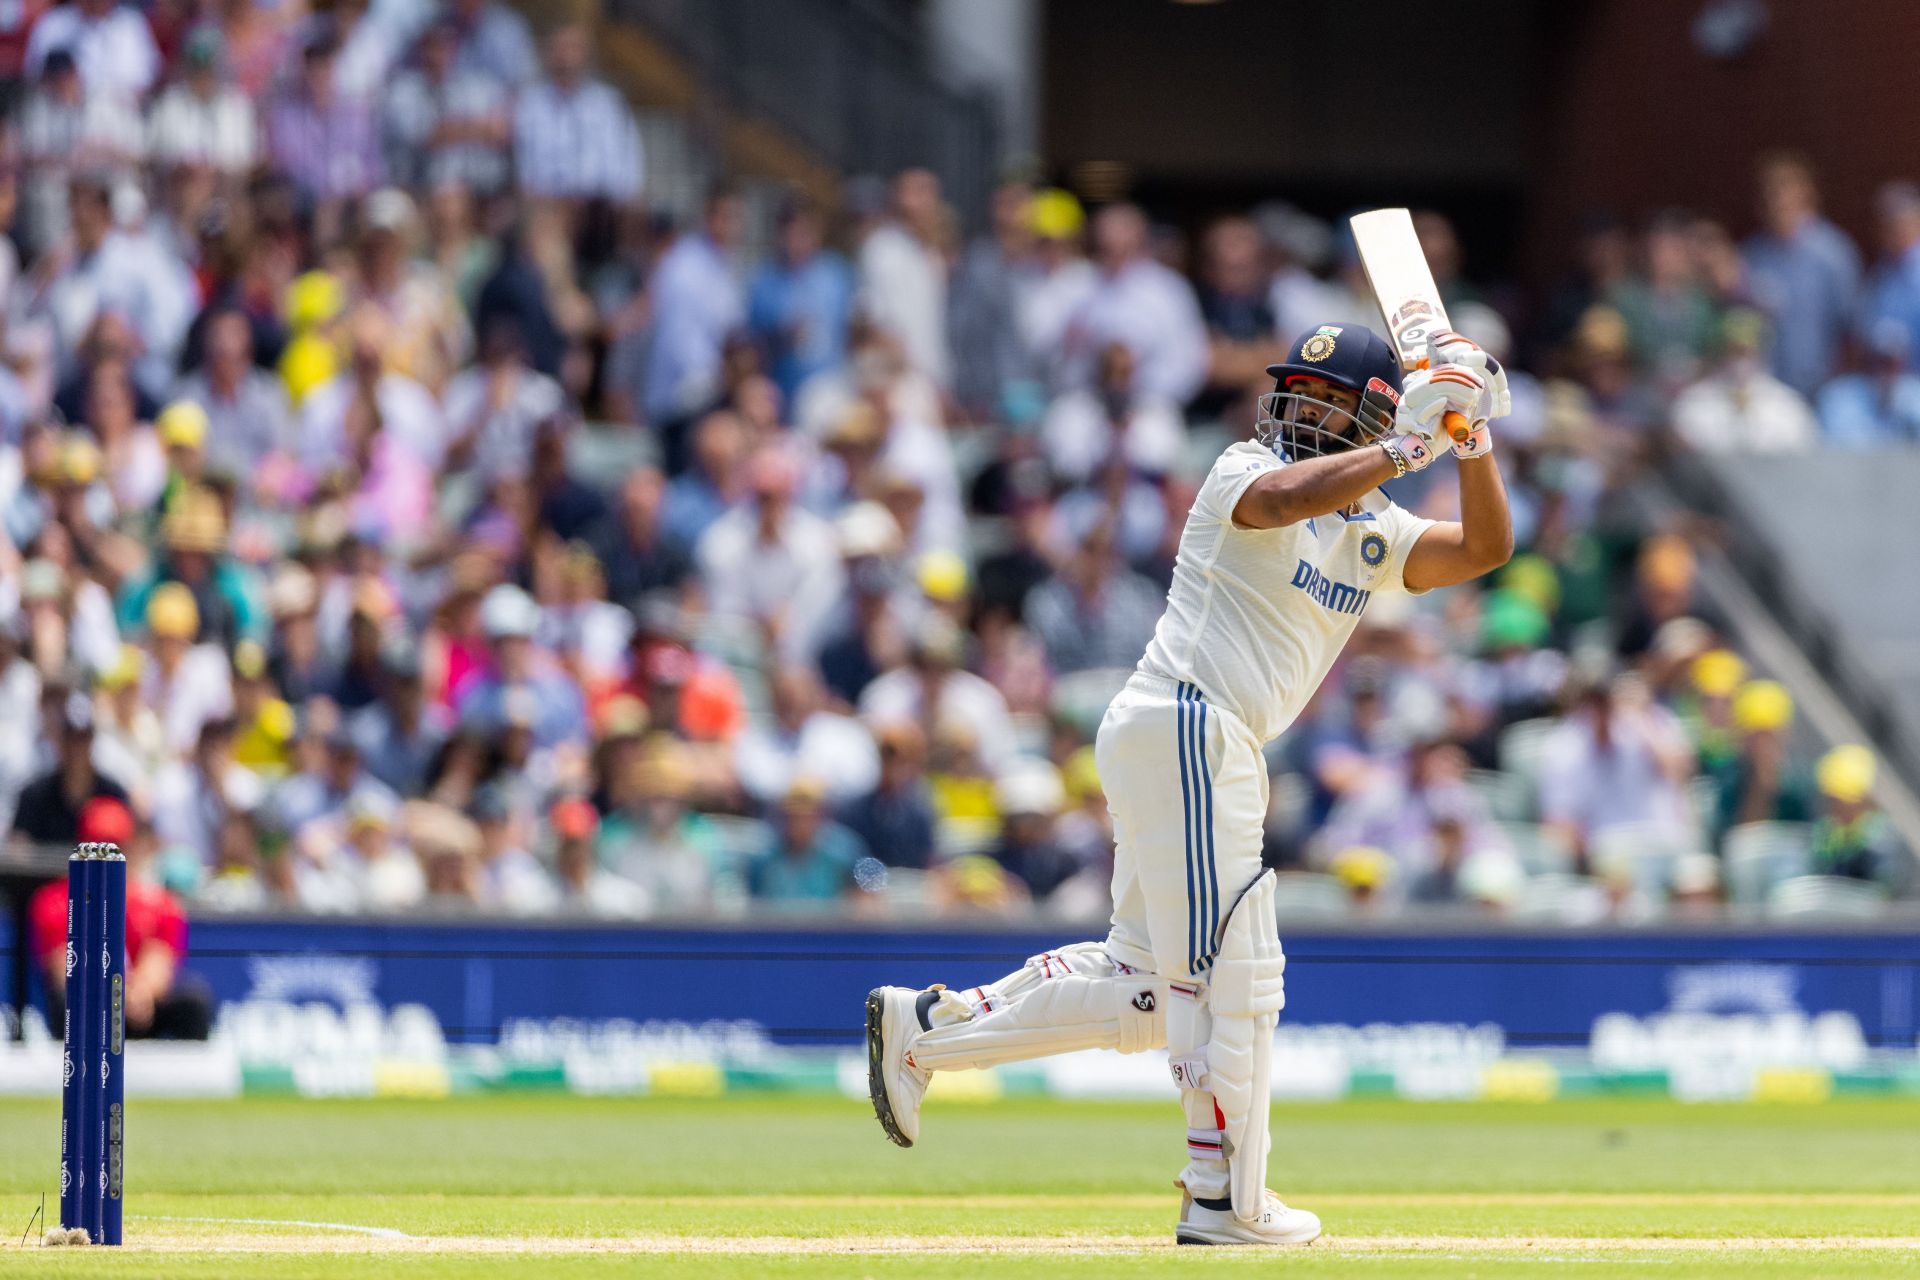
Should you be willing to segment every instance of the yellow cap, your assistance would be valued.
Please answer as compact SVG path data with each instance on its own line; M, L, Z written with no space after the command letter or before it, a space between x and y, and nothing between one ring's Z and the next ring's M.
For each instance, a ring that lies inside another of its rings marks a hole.
M64 440L59 453L59 463L61 478L70 483L83 486L92 484L99 474L102 456L99 448L88 436L73 433Z
M216 554L225 548L227 533L225 511L219 498L213 491L205 489L189 489L178 494L170 505L162 521L162 535L166 546L172 550Z
M261 705L256 720L256 729L275 743L285 744L293 739L297 726L297 720L293 708L288 702L278 698L268 700Z
M1858 802L1865 799L1874 784L1877 768L1875 757L1869 748L1855 743L1833 748L1818 761L1816 776L1820 791L1827 796L1845 802Z
M190 590L179 582L168 582L155 587L148 600L146 616L149 629L155 637L184 639L191 641L197 636L200 624L198 607Z
M128 687L138 682L144 670L145 656L139 648L130 644L122 644L114 663L100 673L97 682L100 688L107 690L115 690Z
M1371 889L1379 887L1391 877L1393 866L1391 857L1380 849L1366 846L1354 846L1340 851L1332 858L1329 869L1346 887Z
M296 406L315 388L332 378L339 368L339 353L334 343L311 332L294 337L286 346L279 365L279 372L290 398Z
M180 447L198 450L204 446L210 425L208 415L197 402L181 399L166 406L156 420L156 428L163 445L169 448Z
M920 557L916 566L916 577L921 590L932 599L945 603L957 602L965 596L968 585L968 570L965 561L955 553L948 551L930 551Z
M339 314L345 305L345 291L338 279L327 272L316 270L301 274L288 287L285 303L285 313L288 324L296 330L307 330L331 320Z
M1714 649L1699 655L1692 663L1690 671L1693 686L1700 694L1710 697L1725 697L1733 695L1745 677L1746 665L1739 655L1727 649Z
M1742 685L1733 701L1733 716L1738 729L1749 732L1781 729L1790 724L1794 713L1793 700L1787 690L1775 680L1757 679Z
M1027 213L1029 226L1035 234L1048 239L1067 239L1077 236L1084 226L1085 216L1081 204L1070 192L1057 188L1047 188L1035 194L1029 204Z
M235 675L242 679L255 679L264 675L267 661L265 651L259 642L251 640L243 640L235 646L232 657L232 664Z

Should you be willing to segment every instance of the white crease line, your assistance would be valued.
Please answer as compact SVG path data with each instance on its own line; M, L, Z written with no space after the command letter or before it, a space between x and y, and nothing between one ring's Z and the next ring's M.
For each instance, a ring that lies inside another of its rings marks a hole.
M233 1225L280 1226L327 1230L391 1239L413 1239L409 1234L393 1228L315 1221L248 1218L162 1215L144 1215L126 1215L131 1219L147 1221Z

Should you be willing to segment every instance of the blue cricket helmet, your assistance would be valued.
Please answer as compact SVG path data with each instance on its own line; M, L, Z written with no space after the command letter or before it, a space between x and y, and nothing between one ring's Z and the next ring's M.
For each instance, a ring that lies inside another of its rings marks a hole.
M1267 372L1276 379L1274 390L1261 398L1256 434L1266 443L1283 445L1287 456L1298 459L1358 447L1389 435L1402 391L1399 357L1391 345L1364 325L1323 323L1301 334L1289 345L1287 359L1267 367ZM1351 414L1298 392L1295 384L1306 378L1318 379L1359 396L1359 411Z

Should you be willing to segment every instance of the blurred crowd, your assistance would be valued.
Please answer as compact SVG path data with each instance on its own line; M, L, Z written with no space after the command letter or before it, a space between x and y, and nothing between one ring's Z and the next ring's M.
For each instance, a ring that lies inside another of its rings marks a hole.
M717 186L681 217L651 203L643 133L574 24L536 34L497 0L159 1L24 0L0 184L0 816L22 844L124 836L142 875L199 910L568 912L616 918L791 909L857 915L1105 911L1112 833L1089 745L1101 711L1155 627L1184 513L1214 454L1249 429L1265 366L1288 335L1321 323L1379 323L1339 228L1278 202L1184 230L1020 176L997 189L984 228L964 227L928 170L849 180L833 207L796 192ZM1750 237L1677 212L1638 227L1596 218L1569 277L1540 301L1474 276L1443 216L1418 222L1456 325L1513 365L1514 415L1496 426L1522 553L1493 581L1414 602L1379 599L1307 715L1274 746L1269 848L1295 907L1342 914L1430 904L1521 916L1639 919L1763 901L1808 877L1877 899L1907 887L1909 858L1870 799L1876 761L1863 747L1809 750L1787 691L1734 652L1701 592L1695 529L1647 528L1622 495L1666 451L1786 449L1916 438L1920 389L1906 363L1920 329L1920 191L1889 187L1876 266L1822 216L1805 163L1767 159ZM1444 516L1454 489L1447 464L1393 490L1401 503Z

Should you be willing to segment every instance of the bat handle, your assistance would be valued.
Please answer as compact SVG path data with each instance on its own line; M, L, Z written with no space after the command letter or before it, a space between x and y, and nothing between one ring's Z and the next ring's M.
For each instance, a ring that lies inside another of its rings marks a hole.
M1456 411L1449 410L1443 415L1442 426L1456 442L1466 440L1472 431L1471 424L1466 416Z

